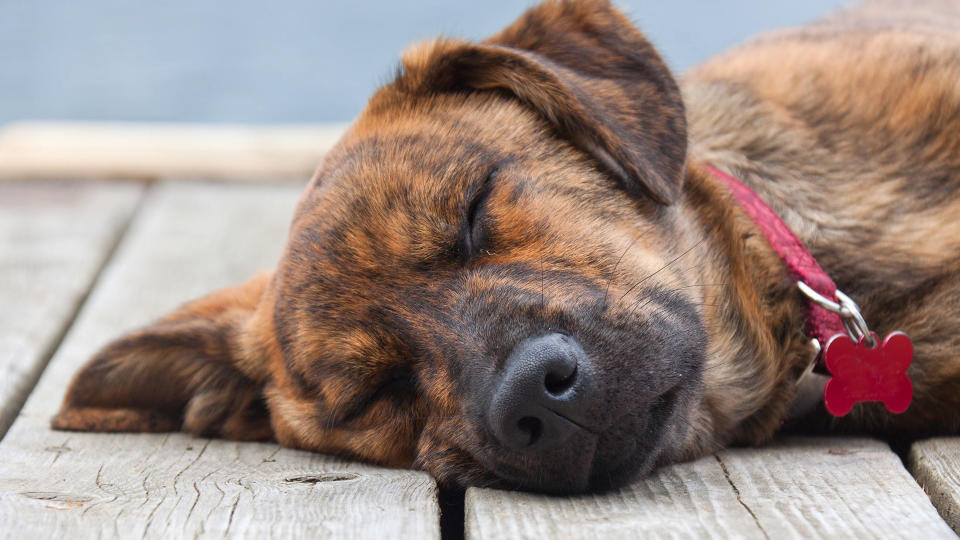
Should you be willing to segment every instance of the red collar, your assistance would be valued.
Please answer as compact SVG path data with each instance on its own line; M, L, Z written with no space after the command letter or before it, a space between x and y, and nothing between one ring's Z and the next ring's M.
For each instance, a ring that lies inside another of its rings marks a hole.
M798 282L803 282L817 293L833 302L839 303L837 296L837 286L821 267L813 256L781 218L750 188L735 178L707 164L706 169L715 177L724 181L743 210L760 228L770 245L783 261L790 276ZM805 324L805 333L809 338L816 339L822 347L835 335L846 333L841 317L829 311L807 297L806 301L808 308Z
M706 169L716 178L725 183L744 212L755 222L802 291L808 308L805 323L805 334L816 342L820 348L817 358L820 367L832 375L822 387L826 409L835 416L845 416L858 401L882 401L890 412L899 413L907 409L912 397L912 384L905 373L913 358L913 345L903 332L892 332L880 343L877 335L869 331L855 303L840 291L813 256L779 216L750 188L735 178L707 164Z

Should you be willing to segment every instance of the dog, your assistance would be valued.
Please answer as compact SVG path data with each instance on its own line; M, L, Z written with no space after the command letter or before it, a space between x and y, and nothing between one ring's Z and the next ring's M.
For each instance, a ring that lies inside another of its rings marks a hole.
M275 270L187 304L159 321L111 342L77 373L52 424L58 430L184 432L242 440L274 440L286 446L430 472L444 486L494 486L563 494L610 489L665 464L701 457L727 445L762 445L784 426L801 377L816 354L803 332L806 305L778 255L707 165L734 175L772 207L842 289L859 302L866 321L881 332L902 330L914 339L913 403L904 414L892 414L877 403L861 403L841 419L827 415L822 404L795 422L804 429L910 438L960 432L960 167L960 11L951 3L867 3L802 28L769 33L695 68L678 83L647 38L605 0L548 0L482 43L440 38L406 50L397 78L378 90L309 183L297 207L285 250Z

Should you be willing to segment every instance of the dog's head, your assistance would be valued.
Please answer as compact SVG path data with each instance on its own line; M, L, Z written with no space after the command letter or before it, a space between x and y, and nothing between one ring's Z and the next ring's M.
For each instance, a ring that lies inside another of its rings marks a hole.
M158 323L110 344L76 377L54 426L71 429L130 430L178 429L242 439L275 438L284 444L392 465L424 468L444 483L505 485L560 493L614 485L684 451L690 420L687 413L699 397L706 339L701 294L683 256L695 243L678 206L687 148L684 113L677 85L654 49L630 23L604 1L547 2L482 44L440 39L406 52L401 73L371 99L369 106L327 158L300 201L283 258L274 272L187 305Z

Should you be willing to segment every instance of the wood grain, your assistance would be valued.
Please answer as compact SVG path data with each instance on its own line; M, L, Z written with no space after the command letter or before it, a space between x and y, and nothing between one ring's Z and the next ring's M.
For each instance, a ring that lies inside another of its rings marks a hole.
M69 184L44 182L40 183L12 183L0 185L0 439L4 435L62 335L133 212L142 193L142 186L135 184Z
M604 495L563 498L475 489L467 490L467 537L472 538L503 537L518 538L633 538L637 537L692 538L708 537L769 538L950 538L954 535L886 444L866 439L817 439L797 438L783 440L764 448L728 450L699 461L667 467L619 491Z
M0 131L0 178L139 179L178 178L258 182L295 179L305 181L311 177L322 157L339 138L344 128L342 124L287 126L200 125L168 124L31 122L10 125Z
M913 444L908 459L909 468L942 516L955 531L960 535L960 437L927 439Z
M52 432L47 426L74 371L100 346L123 330L144 324L186 300L225 285L247 279L259 269L272 266L280 252L300 187L258 187L162 184L153 188L110 264L0 448L0 536L14 538L141 537L157 538L186 537L439 537L439 521L435 482L425 473L386 469L351 463L318 454L281 449L275 445L200 439L181 434L103 434Z
M466 496L466 538L471 539L495 538L564 539L595 538L700 538L714 535L718 537L763 538L762 533L751 516L737 500L717 461L712 457L661 469L648 478L640 480L621 490L607 494L569 497L555 497L526 493L470 488Z
M754 449L730 449L719 454L719 459L744 506L750 508L769 538L795 537L800 538L954 538L953 534L936 512L929 500L904 467L900 459L885 443L867 439L839 438L792 438Z

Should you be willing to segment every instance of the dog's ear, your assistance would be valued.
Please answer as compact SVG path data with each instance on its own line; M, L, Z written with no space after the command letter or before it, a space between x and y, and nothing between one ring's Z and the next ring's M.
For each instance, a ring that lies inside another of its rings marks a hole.
M685 113L677 83L655 49L631 23L606 0L549 1L532 9L503 31L480 44L442 40L404 55L404 71L413 85L435 91L461 91L465 89L504 89L541 113L565 137L591 155L617 177L630 194L645 193L661 204L669 204L678 198L682 183L687 141Z
M268 376L267 358L273 348L269 328L271 317L262 300L268 289L271 275L264 273L243 285L222 290L187 304L150 326L131 333L107 345L75 375L60 411L51 421L54 429L102 431L172 431L182 429L198 435L220 436L240 440L259 440L272 438L270 419L262 394Z

